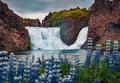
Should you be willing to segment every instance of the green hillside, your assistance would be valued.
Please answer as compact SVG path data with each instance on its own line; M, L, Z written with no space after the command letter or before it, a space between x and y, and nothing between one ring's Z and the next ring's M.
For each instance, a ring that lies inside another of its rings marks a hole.
M87 20L89 16L89 12L86 8L80 9L78 6L77 8L68 10L64 10L56 12L53 12L47 20L47 24L49 27L52 26L61 26L61 21L63 17L69 17L67 16L72 17L77 20L78 20L83 17L86 17Z

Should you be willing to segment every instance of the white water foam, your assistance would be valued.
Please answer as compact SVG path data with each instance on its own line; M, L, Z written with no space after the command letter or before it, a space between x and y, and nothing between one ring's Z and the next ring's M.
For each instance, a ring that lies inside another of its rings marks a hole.
M83 45L87 38L87 35L88 27L83 28L80 32L78 36L76 41L75 42L75 43L70 46L68 46L61 41L59 31L60 31L60 27L47 28L41 27L26 27L28 30L30 35L31 47L33 50L41 49L42 50L61 50L76 49L80 49L81 45Z

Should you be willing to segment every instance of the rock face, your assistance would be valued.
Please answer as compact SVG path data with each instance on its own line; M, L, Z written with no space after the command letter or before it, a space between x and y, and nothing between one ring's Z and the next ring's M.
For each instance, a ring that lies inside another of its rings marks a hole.
M88 37L92 37L95 45L96 42L97 43L104 43L107 39L114 40L119 40L120 42L120 0L95 0L94 4L91 7L90 12L89 27L88 33Z
M8 8L8 6L0 1L0 50L14 51L29 50L30 48L30 41L28 32L23 23L21 17L17 16L19 15L14 14L14 12Z
M48 16L45 17L43 21L42 19L42 27L49 27L49 18L50 18L52 14L51 11L48 15Z
M65 44L69 45L73 44L76 40L79 33L82 28L87 26L88 24L88 20L84 17L80 18L82 19L76 20L71 17L63 17L62 20L62 27L60 29L60 35L62 40Z
M39 19L28 19L24 18L23 21L24 25L27 26L32 26L37 27L41 27L41 23L40 23Z

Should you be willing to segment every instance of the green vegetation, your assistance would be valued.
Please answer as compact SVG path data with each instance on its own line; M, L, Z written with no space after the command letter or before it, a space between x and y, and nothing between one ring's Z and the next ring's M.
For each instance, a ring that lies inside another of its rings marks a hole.
M68 64L64 62L61 62L60 67L62 75L63 78L65 76L63 75L68 75L69 73L69 71L72 66L71 64ZM39 70L38 74L39 72L39 76L43 75L45 72L45 68L44 67L40 67Z
M44 75L45 69L44 67L40 67L39 70L38 74L39 74L40 77L43 73Z
M39 19L35 19L25 18L21 18L23 23L24 23L25 26L31 26L33 23L33 26L35 22L36 23L40 24L40 23ZM39 26L39 25L38 24L38 26Z
M98 70L95 69L93 61L91 64L89 68L84 68L83 66L82 70L81 68L77 74L76 73L75 83L94 83L95 79L97 79L101 80L101 83L120 83L120 78L119 80L120 76L120 71L119 73L118 69L115 69L113 73L112 74L109 70L109 67L105 65L107 64L104 63L104 61L100 61L99 68ZM64 77L64 75L68 75L69 73L69 71L72 66L71 64L68 64L64 62L63 61L60 65L61 73L62 73L62 77ZM40 75L44 74L45 70L45 68L44 67L40 67L39 75ZM119 63L120 65L120 60Z
M27 18L29 19L26 19L22 18L22 22L27 25L28 25L31 19Z
M116 68L115 71L112 73L109 72L109 68L107 67L103 61L100 62L99 70L95 70L94 67L94 63L91 64L89 68L83 68L79 71L82 71L82 73L77 74L76 79L76 83L94 83L95 79L97 79L101 80L101 83L120 83L120 78L119 80L120 76L120 73Z
M27 49L30 50L31 48L30 36L29 34L27 45Z
M77 8L68 10L64 10L56 12L53 12L48 20L48 26L61 26L61 21L63 17L71 17L77 20L79 20L83 17L86 17L87 20L89 17L89 12L86 8L80 9L78 6Z
M61 73L62 73L62 77L64 77L64 75L68 75L69 73L69 71L72 66L71 64L68 64L64 62L63 61L60 65Z
M106 50L106 43L102 43L101 46L101 50L104 51ZM111 49L109 50L113 50L114 42L112 40L110 46ZM96 48L95 44L93 47L94 51ZM119 45L119 51L120 49L120 43Z

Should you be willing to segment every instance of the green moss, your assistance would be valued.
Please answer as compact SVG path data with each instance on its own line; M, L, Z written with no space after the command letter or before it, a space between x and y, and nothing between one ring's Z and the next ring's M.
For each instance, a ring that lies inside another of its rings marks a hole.
M30 35L28 38L27 49L30 50L31 48Z
M61 26L61 21L63 17L68 17L68 16L73 18L77 20L79 20L83 17L85 17L87 20L89 16L89 11L85 8L81 9L77 7L78 8L68 10L64 10L56 12L53 12L51 16L48 20L48 25L49 27L54 26Z

